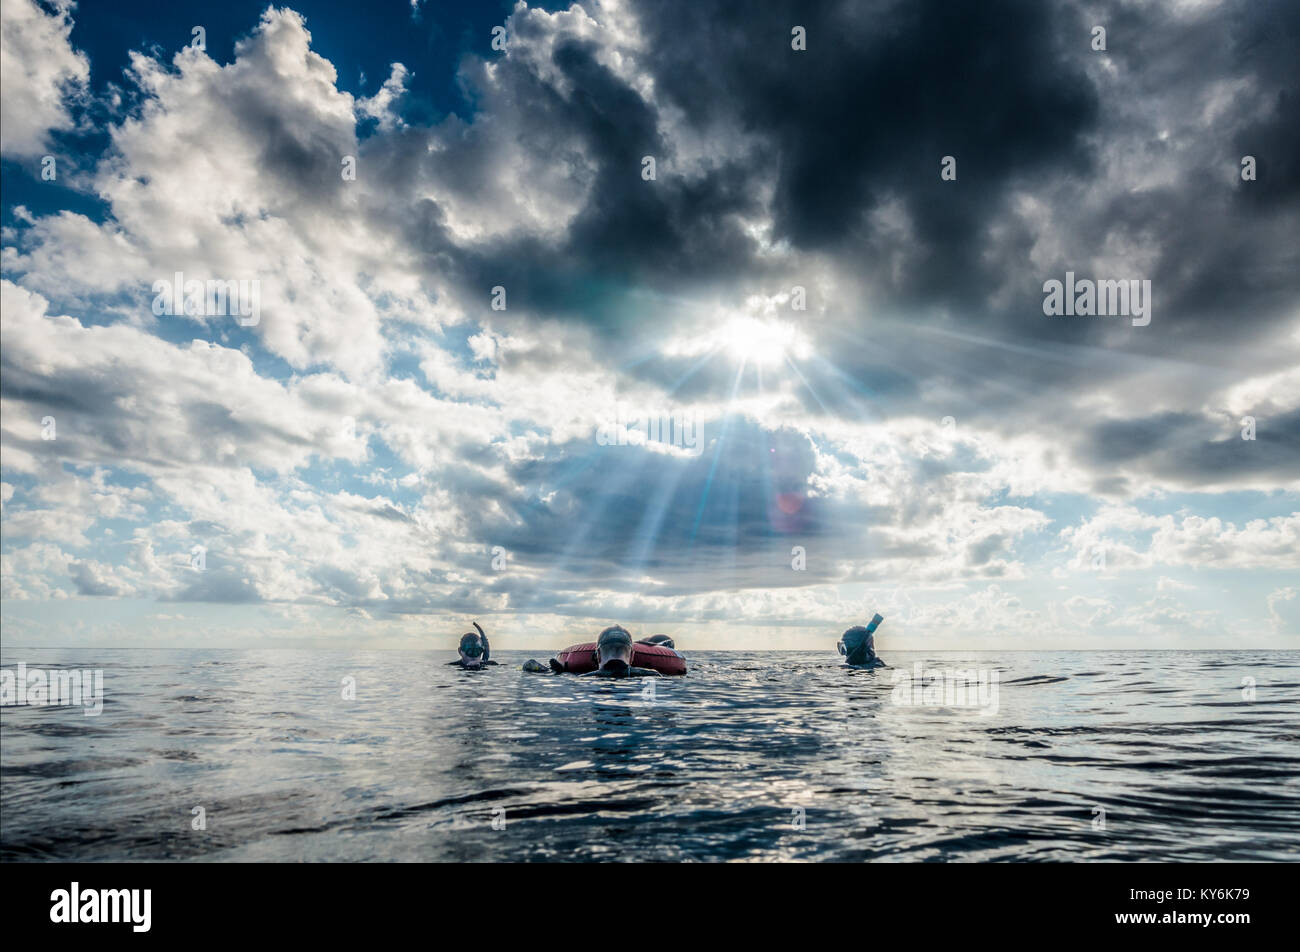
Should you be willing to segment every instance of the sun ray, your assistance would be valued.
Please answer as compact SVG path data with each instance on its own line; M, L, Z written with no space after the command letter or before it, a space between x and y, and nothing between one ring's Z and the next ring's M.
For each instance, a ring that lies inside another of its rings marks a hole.
M715 447L714 455L693 523L690 535L690 541L692 545L696 539L717 469L721 453L732 424L732 414L727 413L724 418L723 429ZM734 402L744 370L743 362L737 373L731 392L730 401Z

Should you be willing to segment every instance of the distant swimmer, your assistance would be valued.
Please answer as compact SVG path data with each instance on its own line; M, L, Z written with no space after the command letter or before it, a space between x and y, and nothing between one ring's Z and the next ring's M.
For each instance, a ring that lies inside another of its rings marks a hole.
M888 666L876 654L874 648L874 633L884 618L876 613L868 626L855 626L845 631L837 645L838 652L845 657L845 666L857 669L870 669Z
M530 672L572 673L607 678L648 677L683 675L687 672L685 658L676 651L672 638L661 634L634 641L630 633L620 625L613 625L603 630L595 642L571 646L549 661L549 668L534 660L524 663L523 670Z
M458 651L459 656L456 661L448 662L449 665L456 665L468 670L479 670L488 665L498 665L498 662L490 660L490 647L487 635L476 620L473 624L478 633L468 632L461 636Z
M673 639L669 636L665 634L658 634L638 640L638 644L661 646L670 649L675 649L675 645Z

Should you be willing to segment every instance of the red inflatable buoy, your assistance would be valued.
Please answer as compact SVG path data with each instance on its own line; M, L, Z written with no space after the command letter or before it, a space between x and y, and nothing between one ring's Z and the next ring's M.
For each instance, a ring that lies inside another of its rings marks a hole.
M664 675L674 676L686 674L686 663L684 657L674 650L663 646L633 643L631 666L653 669ZM585 673L597 670L596 642L571 646L558 653L557 659L568 673Z

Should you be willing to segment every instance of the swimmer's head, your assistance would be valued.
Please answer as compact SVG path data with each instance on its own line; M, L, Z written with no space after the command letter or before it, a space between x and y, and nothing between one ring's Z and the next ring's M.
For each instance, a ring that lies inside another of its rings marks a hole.
M467 666L479 667L486 661L486 640L480 627L478 632L468 632L462 635L458 648L458 653L461 661ZM475 622L475 628L479 627Z
M837 646L840 654L844 655L848 664L855 665L863 665L868 663L875 657L874 650L874 635L866 626L855 626L844 632Z
M622 674L626 672L631 665L633 647L632 638L629 632L620 626L614 625L603 630L597 638L597 666L599 670Z

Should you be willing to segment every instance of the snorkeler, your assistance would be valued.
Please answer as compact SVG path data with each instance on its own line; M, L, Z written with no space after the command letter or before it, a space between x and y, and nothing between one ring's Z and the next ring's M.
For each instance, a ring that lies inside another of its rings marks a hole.
M603 630L598 637L596 645L597 671L588 672L583 676L606 677L661 677L659 672L650 668L634 667L632 663L633 651L633 642L630 632L618 625L613 625ZM552 661L553 669L558 662Z
M884 618L876 613L867 626L855 626L845 631L837 645L838 652L845 657L845 666L858 669L869 669L888 666L874 652L874 633Z
M478 670L488 665L498 665L498 662L490 660L490 647L487 635L476 620L473 624L478 633L468 632L461 636L458 651L459 656L456 661L448 662L449 665L457 665L468 670Z
M637 677L656 677L664 675L683 675L687 672L685 659L676 651L672 638L663 634L651 636L634 642L630 633L620 625L612 625L602 631L595 642L572 646L560 652L558 658L551 658L548 669L555 673L571 673L614 678ZM527 672L544 673L548 668L531 658L522 668Z
M671 649L675 649L675 644L673 640L669 635L663 634L658 634L638 640L637 644L662 646Z

